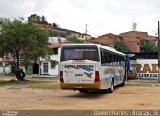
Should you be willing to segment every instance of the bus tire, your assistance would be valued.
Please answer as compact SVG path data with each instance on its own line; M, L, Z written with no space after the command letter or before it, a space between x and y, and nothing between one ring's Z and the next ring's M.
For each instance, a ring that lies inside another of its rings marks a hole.
M114 83L113 78L111 82L111 87L110 87L108 92L111 93L113 93L114 89Z

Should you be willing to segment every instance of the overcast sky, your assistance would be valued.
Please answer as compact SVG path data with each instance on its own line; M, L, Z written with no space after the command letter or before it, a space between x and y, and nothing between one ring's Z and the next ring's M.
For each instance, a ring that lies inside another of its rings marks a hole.
M98 36L109 33L117 34L132 30L132 23L134 19L137 24L137 30L139 31L150 32L148 33L154 36L157 30L157 23L159 19L160 21L160 0L0 0L0 17L6 17L10 18L15 17L24 17L27 21L27 17L31 15L32 14L36 14L41 16L44 15L49 23L53 23L54 22L60 25L61 28L64 28L69 29L83 33L85 32L85 26L87 23L88 27L88 34L90 34L95 37Z

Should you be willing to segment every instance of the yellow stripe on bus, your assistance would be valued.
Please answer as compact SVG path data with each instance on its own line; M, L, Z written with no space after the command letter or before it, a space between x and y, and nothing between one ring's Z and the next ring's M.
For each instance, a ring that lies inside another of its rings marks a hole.
M76 84L78 83L75 84L63 83L61 81L60 85L61 89L100 89L101 87L101 82L97 82L93 84Z

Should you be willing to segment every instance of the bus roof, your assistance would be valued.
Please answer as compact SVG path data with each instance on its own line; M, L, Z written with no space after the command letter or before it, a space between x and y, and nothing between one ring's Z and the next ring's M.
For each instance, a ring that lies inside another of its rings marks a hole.
M121 52L120 52L115 49L111 47L98 44L90 43L82 43L78 44L70 44L62 45L62 47L65 46L83 46L81 45L94 46L92 45L99 47L97 48L102 48L110 51L121 55L125 56L125 54Z

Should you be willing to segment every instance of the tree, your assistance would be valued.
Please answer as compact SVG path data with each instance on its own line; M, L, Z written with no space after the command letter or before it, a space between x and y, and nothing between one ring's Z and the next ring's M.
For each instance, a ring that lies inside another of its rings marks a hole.
M141 52L158 52L158 47L154 45L154 44L149 41L141 40Z
M117 41L116 43L115 41L115 49L119 51L124 53L128 53L130 50L129 49L126 45L121 42Z
M55 28L60 28L60 26L56 23L52 23L52 26Z
M46 17L44 16L41 17L41 22L44 24L48 24L47 20L46 22Z
M75 43L84 43L84 40L83 40L76 38L69 38L68 41Z
M36 14L32 14L29 18L28 16L28 22L31 22L29 23L33 22L37 23L48 24L48 23L45 16L40 17L40 16Z
M36 15L37 14L32 14L29 18L28 16L28 21L31 22L40 22L41 19L40 16Z
M0 18L0 52L1 54L8 53L12 53L14 57L15 55L16 61L16 70L19 70L19 63L20 59L24 59L22 60L27 61L25 60L29 61L33 60L36 62L39 57L46 57L50 50L48 46L48 33L47 29L42 28L32 24L33 23L23 22L22 20L16 19L12 20L5 18Z

